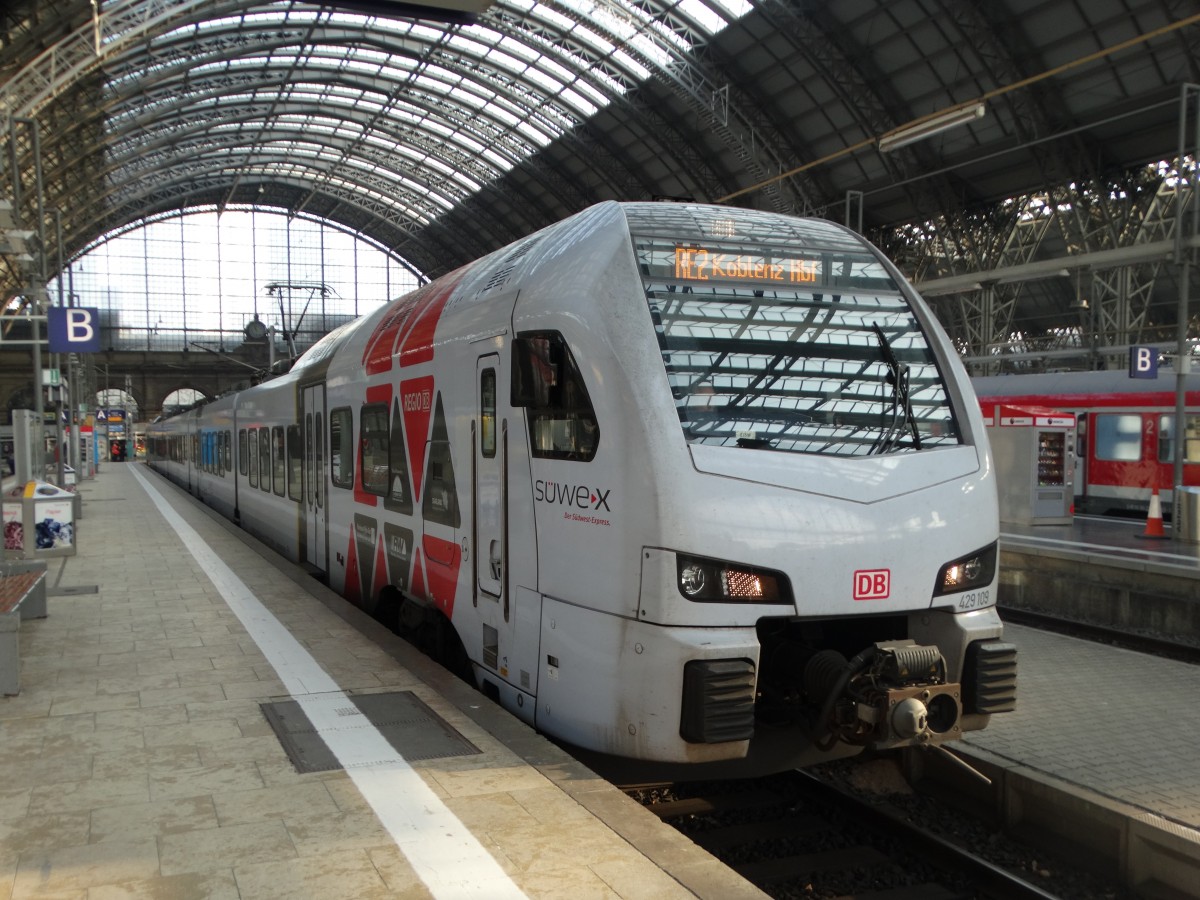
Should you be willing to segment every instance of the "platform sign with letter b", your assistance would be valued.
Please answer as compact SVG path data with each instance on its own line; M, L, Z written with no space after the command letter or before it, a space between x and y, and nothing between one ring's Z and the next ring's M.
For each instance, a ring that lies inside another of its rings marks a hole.
M100 344L99 309L78 307L48 307L47 312L49 351L55 353L88 352L100 352Z
M1158 353L1156 349L1151 347L1132 346L1130 350L1129 365L1129 378L1155 379L1157 375L1158 361Z

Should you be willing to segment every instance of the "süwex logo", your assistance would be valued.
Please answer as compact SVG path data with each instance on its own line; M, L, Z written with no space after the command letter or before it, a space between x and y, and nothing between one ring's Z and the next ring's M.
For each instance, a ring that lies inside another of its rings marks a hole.
M608 500L611 491L582 485L565 484L560 482L537 479L535 483L535 499L540 502L589 510L603 510L611 512Z

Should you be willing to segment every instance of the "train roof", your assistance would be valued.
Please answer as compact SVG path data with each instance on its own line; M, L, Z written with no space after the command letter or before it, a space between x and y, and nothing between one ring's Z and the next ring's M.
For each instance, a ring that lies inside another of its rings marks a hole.
M1176 374L1174 369L1160 369L1155 379L1133 378L1124 370L1048 373L990 376L973 378L972 383L978 397L1023 398L1055 398L1061 400L1076 397L1082 398L1105 394L1173 393L1176 388ZM1186 376L1186 391L1200 391L1200 374L1193 373Z

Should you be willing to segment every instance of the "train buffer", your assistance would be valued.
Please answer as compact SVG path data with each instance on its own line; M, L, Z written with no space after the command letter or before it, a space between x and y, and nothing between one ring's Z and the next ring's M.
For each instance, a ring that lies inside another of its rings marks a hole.
M47 617L46 582L46 563L42 561L0 563L0 695L17 695L20 690L19 633L21 620Z

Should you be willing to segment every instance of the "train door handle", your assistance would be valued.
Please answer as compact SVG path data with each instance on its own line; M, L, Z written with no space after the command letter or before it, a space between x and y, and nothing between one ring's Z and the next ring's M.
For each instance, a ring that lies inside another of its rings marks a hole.
M502 561L499 552L500 541L493 539L490 543L489 561L491 578L498 581L501 577Z

